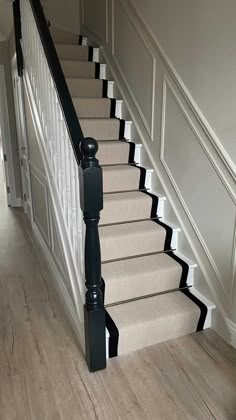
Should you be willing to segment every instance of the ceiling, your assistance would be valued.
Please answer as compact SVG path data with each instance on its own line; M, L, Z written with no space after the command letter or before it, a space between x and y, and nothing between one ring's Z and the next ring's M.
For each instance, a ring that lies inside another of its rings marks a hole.
M13 23L12 2L5 0L0 0L0 41L2 41L8 39L13 25Z

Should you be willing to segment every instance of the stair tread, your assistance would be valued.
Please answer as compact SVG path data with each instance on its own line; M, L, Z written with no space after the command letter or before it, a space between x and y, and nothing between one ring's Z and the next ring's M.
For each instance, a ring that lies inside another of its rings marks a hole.
M109 304L126 300L131 299L175 289L179 287L182 273L182 269L181 265L166 253L162 253L151 255L138 257L120 261L115 261L108 263L102 265L102 276L105 282L105 304Z
M150 220L142 221L130 223L126 223L104 226L99 227L102 261L107 261L117 259L124 257L132 256L156 252L164 250L166 231L164 227Z
M72 97L72 100L76 102L87 103L90 105L96 103L102 104L111 103L111 99L110 98L90 97L81 97L83 98L77 97ZM98 80L97 78L96 80ZM84 118L86 118L85 116ZM106 118L105 116L104 118Z
M81 45L67 44L59 43L54 44L56 45L56 47L58 46L73 49L71 50L75 49L73 50L83 49L87 49L87 51L89 47L87 46Z
M103 80L101 79L97 79L93 77L66 77L66 80L78 81L82 82L87 81L85 82L90 81L92 83L97 83L102 84L103 82Z
M119 335L118 354L120 354L139 349L151 345L188 334L192 333L196 331L200 316L200 308L188 298L185 294L180 291L175 291L168 293L117 305L107 308L107 311L116 325L119 331Z

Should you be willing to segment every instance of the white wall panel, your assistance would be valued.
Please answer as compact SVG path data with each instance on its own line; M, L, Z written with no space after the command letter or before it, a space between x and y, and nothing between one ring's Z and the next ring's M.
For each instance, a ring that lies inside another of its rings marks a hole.
M51 245L53 254L58 266L63 274L65 275L66 273L66 267L64 259L63 253L59 236L56 225L52 208L51 209L51 205L49 209L50 214L51 232Z
M31 170L31 187L33 206L33 218L42 234L43 234L44 238L47 242L48 245L50 245L49 221L48 212L48 205L47 190L46 183L43 182L35 172Z
M236 210L235 202L225 185L209 156L205 147L205 141L198 132L197 127L193 124L189 115L171 86L167 82L166 87L165 103L163 103L165 118L163 122L162 154L161 158L166 170L199 239L230 302L232 298L233 284L234 245Z
M88 29L89 25L83 27L85 33L92 41L103 46L103 55L109 64L121 95L136 126L135 139L144 144L144 162L152 166L155 171L154 188L166 195L175 220L179 224L204 277L198 284L205 283L224 319L236 323L236 237L235 233L236 211L236 167L235 142L232 135L235 125L234 111L235 73L235 57L232 53L234 40L235 26L232 12L236 10L235 2L227 0L227 6L218 0L208 0L203 4L196 2L190 5L189 0L174 1L144 0L114 0L109 3L109 45L99 39ZM96 25L103 24L99 14L97 20ZM163 80L169 80L168 84L163 88Z

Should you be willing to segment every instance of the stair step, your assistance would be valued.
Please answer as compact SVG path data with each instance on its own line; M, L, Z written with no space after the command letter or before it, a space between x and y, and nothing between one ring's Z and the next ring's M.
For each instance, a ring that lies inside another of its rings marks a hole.
M92 118L88 119L82 118L80 121L81 127L85 137L92 137L98 140L117 140L124 136L120 135L121 125L121 120L114 118Z
M92 47L91 47L76 45L56 44L56 49L60 60L71 60L88 61L92 61L93 49Z
M66 78L95 78L96 74L96 68L97 64L93 62L87 61L62 60L61 59L61 64L64 74Z
M143 221L106 226L102 226L99 228L101 247L101 252L102 262L106 261L113 260L125 257L134 256L161 251L165 249L166 232L165 228L154 222L149 220L147 221Z
M138 190L140 182L140 175L141 173L139 168L135 166L127 165L119 165L117 166L107 166L103 167L103 189L104 193L111 192L118 192L134 190Z
M111 99L105 98L72 98L74 103L75 109L79 118L109 118L111 113Z
M93 98L101 98L103 97L104 89L104 82L103 80L88 78L66 78L67 84L70 91L71 96L73 97L88 98L92 97Z
M100 224L116 223L135 220L139 220L151 217L152 202L153 203L152 197L142 192L138 191L133 191L133 192L110 194L104 195L104 206L102 211L100 215Z
M96 156L99 161L100 165L125 164L129 163L130 146L129 142L119 141L116 140L112 141L99 141L98 144L99 148Z
M56 28L50 27L50 32L53 40L55 44L70 44L79 45L79 41L80 37L78 34L71 32L63 30Z
M131 302L121 304L107 308L108 313L117 327L119 333L118 346L118 355L136 350L195 332L197 329L201 313L200 308L188 297L180 291L172 292ZM109 337L109 345L110 357L115 356L114 345L117 337Z
M102 277L105 282L105 304L107 305L153 294L162 293L169 290L178 289L179 287L182 274L182 266L166 253L161 253L152 255L107 263L102 265Z

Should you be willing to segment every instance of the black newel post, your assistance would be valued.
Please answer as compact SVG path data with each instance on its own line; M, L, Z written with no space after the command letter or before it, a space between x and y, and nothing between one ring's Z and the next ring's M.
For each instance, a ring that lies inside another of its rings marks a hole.
M15 38L16 52L17 66L19 78L23 76L23 56L22 49L20 41L22 37L21 26L21 19L20 4L20 0L14 0L13 3L13 14L14 24Z
M80 149L83 157L80 166L80 190L81 208L83 212L86 226L85 249L85 272L87 292L86 293L86 302L84 307L85 323L85 333L86 355L87 363L89 368L92 372L106 368L106 351L105 328L105 312L101 287L101 257L98 225L101 211L103 207L103 199L102 170L95 156L97 152L98 148L97 142L91 138L87 138L81 142Z

